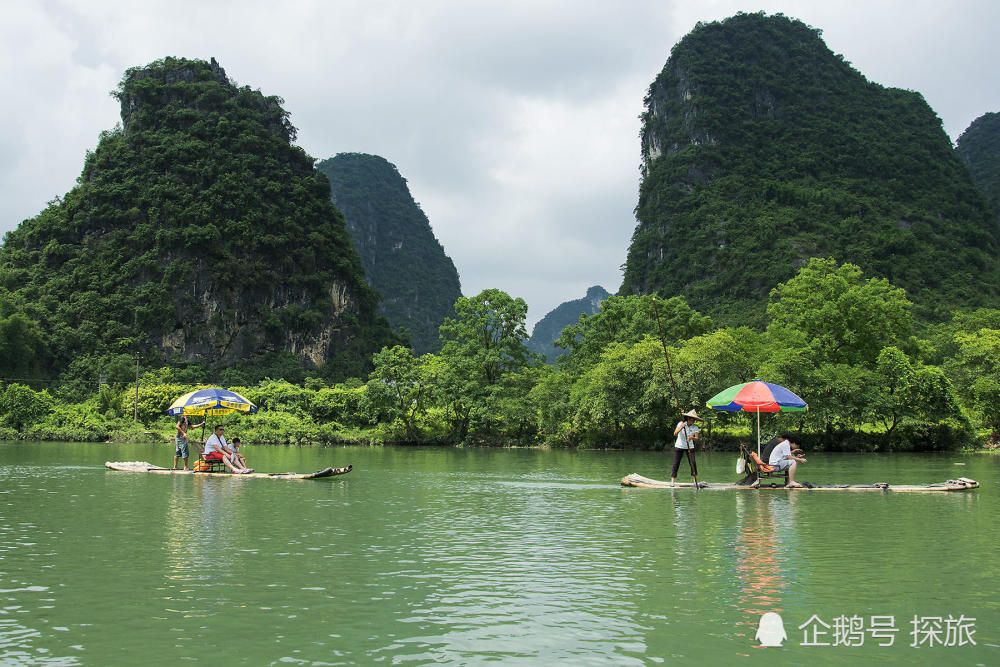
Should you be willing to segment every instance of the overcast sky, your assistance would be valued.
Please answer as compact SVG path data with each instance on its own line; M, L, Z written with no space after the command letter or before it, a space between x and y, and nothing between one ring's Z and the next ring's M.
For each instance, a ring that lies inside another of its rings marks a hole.
M12 229L74 186L87 150L95 149L99 134L119 122L119 106L110 96L126 68L169 56L218 60L232 80L284 98L298 132L298 144L317 160L347 151L379 154L397 166L459 271L465 296L496 287L529 302L529 327L561 302L582 297L589 286L599 284L616 293L635 221L640 155L638 117L646 89L662 68L672 46L700 21L719 20L740 11L781 12L822 30L827 45L875 83L922 92L953 140L980 114L1000 110L999 2L992 0L821 1L747 2L729 1L527 1L477 2L473 0L339 1L41 0L5 3L0 29L0 203L0 233Z

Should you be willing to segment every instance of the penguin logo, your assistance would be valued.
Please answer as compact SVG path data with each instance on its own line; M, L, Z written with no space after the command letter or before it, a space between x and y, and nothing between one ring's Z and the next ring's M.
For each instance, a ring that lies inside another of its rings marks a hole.
M784 628L781 616L775 612L767 612L761 616L757 633L755 639L759 641L762 646L766 646L780 647L782 642L788 639Z

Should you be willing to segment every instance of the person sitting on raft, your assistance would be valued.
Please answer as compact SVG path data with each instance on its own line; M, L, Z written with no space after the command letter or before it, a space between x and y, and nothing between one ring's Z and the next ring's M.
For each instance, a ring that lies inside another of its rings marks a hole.
M768 464L777 471L788 471L788 482L787 487L801 487L802 485L794 480L794 476L798 463L807 463L806 458L795 454L803 452L799 447L801 444L799 437L794 435L785 435L780 443L774 447L769 458ZM791 448L793 444L796 445L796 449Z
M247 466L245 457L240 453L241 441L239 437L235 437L232 442L232 446L233 452L232 457L235 462L238 462L241 467L246 468Z
M232 472L238 474L244 474L253 472L253 469L248 468L233 460L233 451L225 439L224 434L224 427L221 425L215 425L213 436L210 436L206 442L203 457L206 461L217 460L221 460L226 467Z

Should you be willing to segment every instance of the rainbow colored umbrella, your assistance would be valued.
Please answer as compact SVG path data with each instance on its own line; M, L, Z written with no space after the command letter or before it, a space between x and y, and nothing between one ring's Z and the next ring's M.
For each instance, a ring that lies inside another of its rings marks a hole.
M783 386L756 380L732 386L720 392L707 401L707 406L712 409L727 411L741 411L757 413L757 450L760 455L760 412L772 413L782 411L807 411L809 405L798 396Z
M175 400L168 409L167 413L172 416L186 415L190 416L221 415L237 412L255 413L258 407L237 393L219 388L206 388L190 392Z

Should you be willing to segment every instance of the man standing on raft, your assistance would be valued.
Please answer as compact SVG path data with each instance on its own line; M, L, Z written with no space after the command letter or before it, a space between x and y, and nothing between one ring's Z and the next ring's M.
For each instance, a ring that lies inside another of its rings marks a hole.
M175 427L177 433L175 437L176 448L173 463L173 469L177 469L178 458L182 458L184 471L188 469L189 449L188 430L200 428L205 426L204 421L202 424L191 426L187 416L181 416Z
M680 462L686 453L689 459L693 478L697 479L697 470L693 452L694 442L698 438L699 432L698 426L694 424L695 420L702 421L694 408L690 411L681 415L686 419L678 423L674 431L676 438L674 449L674 459L671 474L670 485L674 486Z

